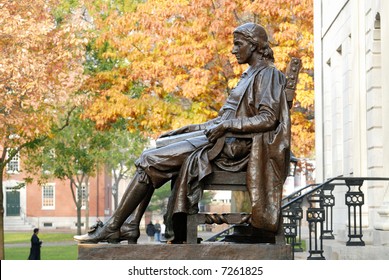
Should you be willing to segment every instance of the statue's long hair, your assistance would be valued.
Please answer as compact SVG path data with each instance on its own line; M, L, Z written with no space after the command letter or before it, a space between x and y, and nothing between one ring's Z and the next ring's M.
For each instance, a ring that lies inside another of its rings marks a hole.
M257 48L256 50L260 53L262 58L269 61L274 62L274 55L273 51L270 47L268 39L268 36L265 29L260 25L253 23L246 23L234 29L234 33L238 33L244 36L245 39L249 42L258 47Z

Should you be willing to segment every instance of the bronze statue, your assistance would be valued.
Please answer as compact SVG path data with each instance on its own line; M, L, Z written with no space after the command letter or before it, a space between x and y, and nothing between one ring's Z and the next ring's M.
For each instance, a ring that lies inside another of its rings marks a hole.
M290 154L290 115L285 93L286 79L284 74L275 68L273 52L269 45L267 33L262 26L252 23L246 23L235 29L232 53L236 56L238 63L250 65L247 69L221 109L217 118L202 124L191 125L160 135L160 141L176 135L187 133L202 131L191 136L185 135L184 139L170 142L166 145L145 151L136 162L137 172L128 187L117 209L108 221L95 227L88 234L74 237L78 241L84 243L96 243L101 241L116 242L127 239L129 243L135 243L139 237L139 223L154 191L168 181L172 180L172 192L165 217L166 235L173 239L180 219L174 218L198 212L197 204L202 194L202 179L211 173L214 168L234 172L247 170L247 186L252 204L252 226L258 234L276 234L279 224L282 189L288 170ZM215 151L216 142L227 133L243 134L253 133L253 139L240 139L236 136L228 137L221 144L221 148Z

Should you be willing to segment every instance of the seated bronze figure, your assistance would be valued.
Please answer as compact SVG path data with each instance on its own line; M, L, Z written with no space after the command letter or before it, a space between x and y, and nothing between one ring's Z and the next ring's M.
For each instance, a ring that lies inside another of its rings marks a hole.
M139 236L139 223L155 189L172 180L172 194L169 201L168 210L165 216L166 235L173 239L175 223L180 221L174 217L198 212L197 204L202 194L202 180L215 169L236 172L245 170L247 174L247 188L251 201L252 208L251 225L254 233L276 234L279 228L282 188L287 175L290 155L290 115L285 90L287 77L274 66L273 52L269 45L267 33L263 27L254 23L246 23L236 28L233 33L233 46L232 53L236 56L238 63L250 65L247 69L221 109L217 118L201 124L190 125L161 135L160 139L186 133L198 131L202 132L166 145L145 151L136 162L137 172L128 187L117 209L106 223L97 226L87 234L73 237L81 243L96 243L101 241L116 242L127 239L129 243L136 243ZM227 133L242 134L253 133L253 138L226 137L221 144L217 142Z

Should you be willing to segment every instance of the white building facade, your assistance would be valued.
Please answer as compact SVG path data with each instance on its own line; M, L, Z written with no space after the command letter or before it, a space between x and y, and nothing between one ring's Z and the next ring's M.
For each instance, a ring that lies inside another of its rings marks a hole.
M315 107L316 129L316 179L318 183L340 175L359 177L389 177L389 0L314 0L315 68ZM365 181L362 189L365 196L363 211L363 224L364 242L375 245L389 245L389 181ZM347 208L344 204L347 186L337 186L334 192L336 204L334 211L334 233L341 235L347 231Z

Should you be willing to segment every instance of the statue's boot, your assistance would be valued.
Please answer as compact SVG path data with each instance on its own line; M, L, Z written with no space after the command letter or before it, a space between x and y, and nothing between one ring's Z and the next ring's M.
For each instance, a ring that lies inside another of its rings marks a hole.
M97 226L86 234L84 235L74 236L74 240L75 240L81 243L96 243L104 241L107 241L111 243L116 243L120 241L120 228L126 219L128 218L129 214L133 212L148 194L153 187L145 183L139 181L140 175L137 173L127 188L119 205L110 219L103 225Z
M87 234L81 235L77 235L73 237L75 241L79 242L80 243L96 243L105 241L111 243L119 243L120 231L116 229L113 229L106 225L97 225L99 224L92 226L90 232L89 230Z
M121 226L120 231L120 241L124 240L128 240L128 244L136 244L138 239L140 236L140 232L139 228L140 222L147 207L148 206L155 188L149 188L148 192L142 201L130 217L129 218L127 223L127 221Z

